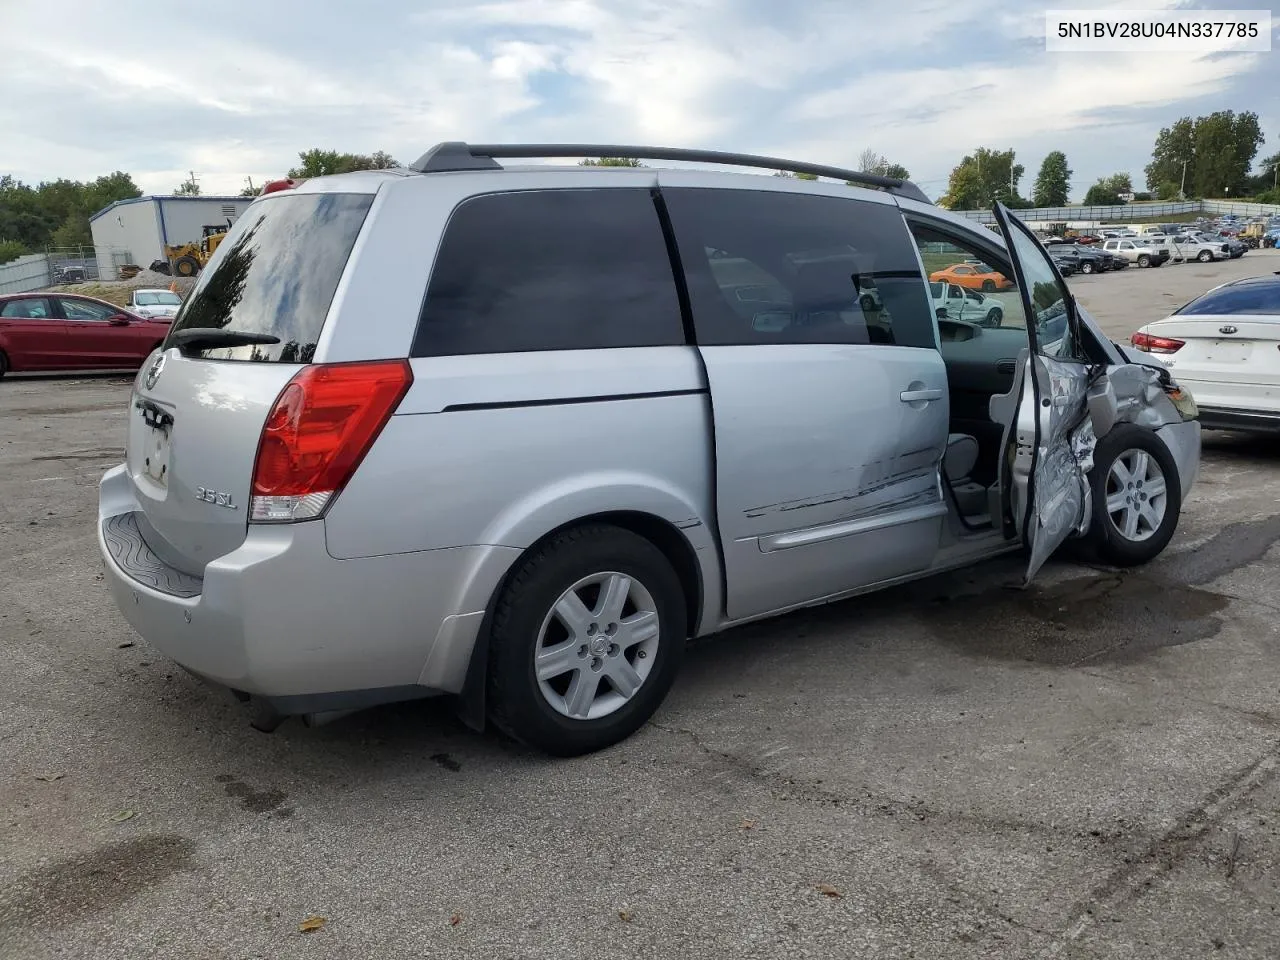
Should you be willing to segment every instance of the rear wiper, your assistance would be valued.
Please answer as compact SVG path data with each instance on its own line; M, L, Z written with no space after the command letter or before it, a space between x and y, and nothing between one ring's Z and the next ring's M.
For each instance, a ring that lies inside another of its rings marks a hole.
M216 328L189 328L172 332L165 343L165 347L176 346L179 350L254 345L273 345L281 342L279 337L268 334L235 331Z

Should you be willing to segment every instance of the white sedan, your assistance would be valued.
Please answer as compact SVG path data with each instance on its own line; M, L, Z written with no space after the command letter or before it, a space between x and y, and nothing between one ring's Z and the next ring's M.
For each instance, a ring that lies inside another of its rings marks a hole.
M147 318L160 317L174 318L182 304L182 299L177 293L163 289L139 289L132 291L127 309L136 314Z
M1178 381L1194 398L1203 428L1280 432L1280 274L1236 280L1214 288L1166 318L1144 326L1130 338L1134 348L1152 354L1174 371Z

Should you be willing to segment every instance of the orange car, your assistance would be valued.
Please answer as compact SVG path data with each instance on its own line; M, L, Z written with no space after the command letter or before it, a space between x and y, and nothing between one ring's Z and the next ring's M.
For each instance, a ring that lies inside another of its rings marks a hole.
M987 292L1012 288L1015 284L1006 277L983 264L960 263L932 273L929 277L931 282L950 282L969 289L982 290Z

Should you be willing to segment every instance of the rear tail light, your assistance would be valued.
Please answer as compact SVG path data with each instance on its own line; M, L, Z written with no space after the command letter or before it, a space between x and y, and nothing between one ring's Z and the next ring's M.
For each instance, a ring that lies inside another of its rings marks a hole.
M256 457L251 488L250 520L254 522L290 522L318 518L350 478L414 380L407 360L385 361L309 365L296 374L278 396L264 424Z
M1157 336L1141 332L1132 334L1131 341L1132 345L1141 351L1162 354L1172 354L1185 345L1185 341Z

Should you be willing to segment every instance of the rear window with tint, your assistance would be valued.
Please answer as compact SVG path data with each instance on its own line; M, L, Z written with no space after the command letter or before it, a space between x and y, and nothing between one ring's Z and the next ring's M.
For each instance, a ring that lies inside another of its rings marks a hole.
M1222 315L1247 314L1280 316L1280 282L1268 280L1235 284L1212 291L1193 301L1176 311L1176 315Z
M412 351L418 357L683 344L685 339L677 291L661 225L648 189L611 188L546 190L483 195L466 201L452 213L435 263Z
M273 197L253 206L240 218L205 270L170 331L211 328L277 336L280 344L208 348L188 353L211 359L265 362L310 363L334 294L373 198L371 194L303 193Z

